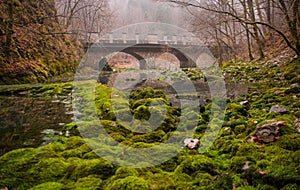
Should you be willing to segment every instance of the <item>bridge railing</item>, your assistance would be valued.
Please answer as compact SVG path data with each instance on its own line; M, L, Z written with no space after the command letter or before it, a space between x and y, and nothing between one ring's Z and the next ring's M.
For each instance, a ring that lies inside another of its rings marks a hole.
M151 44L156 44L177 45L202 45L202 44L199 40L199 39L193 36L189 36L171 35L167 35L149 34L145 34L143 35L137 34L134 36L128 36L128 35L124 33L121 35L115 35L111 33L110 33L99 40L98 43L115 44L146 44L144 43Z

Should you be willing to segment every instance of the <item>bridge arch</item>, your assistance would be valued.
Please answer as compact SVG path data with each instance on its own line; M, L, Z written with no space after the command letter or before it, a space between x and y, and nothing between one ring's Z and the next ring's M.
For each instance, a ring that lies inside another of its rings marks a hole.
M140 69L145 70L147 68L146 63L147 65L145 58L137 53L129 51L125 51L127 50L125 49L120 52L122 52L126 53L132 56L138 60L140 65Z
M177 49L173 47L169 47L168 45L156 44L136 44L138 45L130 46L120 51L123 52L133 56L134 57L139 61L140 65L140 69L147 69L147 59L153 57L158 57L162 54L165 53L169 53L173 55L179 60L180 64L180 68L187 68L196 67L196 63L195 63L187 56L184 53Z

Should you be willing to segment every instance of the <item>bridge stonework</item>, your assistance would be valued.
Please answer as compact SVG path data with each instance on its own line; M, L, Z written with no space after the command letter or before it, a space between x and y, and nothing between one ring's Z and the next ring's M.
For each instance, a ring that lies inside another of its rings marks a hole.
M200 43L198 39L192 36L182 36L174 35L170 36L161 34L161 35L154 34L142 35L136 34L131 38L125 33L117 35L111 33L97 42L93 44L86 44L86 48L88 53L86 59L89 66L93 65L96 70L99 66L99 62L104 58L108 59L108 57L115 53L122 52L126 53L134 57L139 61L140 69L148 69L151 64L148 62L160 57L163 53L169 53L175 56L178 60L180 64L180 68L188 68L197 67L197 63L193 61L198 59L199 55L204 54L214 57L213 56L208 48L201 43ZM102 69L100 64L101 67L97 69Z

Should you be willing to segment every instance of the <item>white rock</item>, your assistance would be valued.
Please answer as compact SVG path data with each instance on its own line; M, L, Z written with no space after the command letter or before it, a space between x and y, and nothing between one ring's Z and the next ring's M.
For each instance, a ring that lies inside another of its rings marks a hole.
M198 147L200 143L200 141L198 139L188 138L184 140L184 146L190 148L190 149L194 149L198 148Z

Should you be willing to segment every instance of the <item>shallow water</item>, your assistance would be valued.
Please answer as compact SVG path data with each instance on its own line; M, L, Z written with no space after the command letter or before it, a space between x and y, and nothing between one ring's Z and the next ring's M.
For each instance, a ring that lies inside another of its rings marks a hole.
M48 132L44 130L51 129L47 131L51 133L60 131L65 123L71 122L72 114L68 114L71 110L70 102L65 100L60 100L56 98L44 97L20 97L4 96L0 98L0 156L7 152L14 149L26 147L37 147L41 145L45 140L46 133Z

